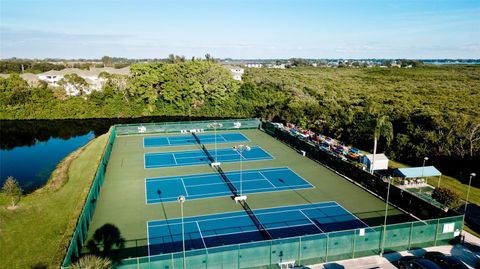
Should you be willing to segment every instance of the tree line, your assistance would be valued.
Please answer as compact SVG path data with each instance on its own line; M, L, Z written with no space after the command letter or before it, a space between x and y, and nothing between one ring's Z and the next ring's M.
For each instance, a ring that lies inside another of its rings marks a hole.
M102 91L96 91L91 94L71 97L65 95L62 89L50 87L44 83L31 86L17 75L0 79L0 119L9 119L122 118L150 116L259 117L293 122L339 139L367 151L373 151L373 136L377 121L381 117L385 117L393 126L393 137L387 146L384 136L379 138L378 152L386 151L389 157L418 166L425 155L443 165L447 172L462 178L476 168L475 163L480 160L480 113L478 105L480 98L480 66L426 66L409 69L364 68L348 69L297 67L283 70L273 69L247 69L241 82L233 80L229 70L212 60L188 60L172 55L168 61L132 64L130 75L101 74L105 78Z

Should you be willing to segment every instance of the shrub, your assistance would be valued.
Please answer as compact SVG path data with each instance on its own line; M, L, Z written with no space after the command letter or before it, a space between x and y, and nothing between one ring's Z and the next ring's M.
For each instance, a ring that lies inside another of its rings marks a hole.
M112 265L111 261L107 258L100 257L91 255L87 255L78 260L78 261L70 266L71 269L108 269L113 268Z
M459 207L461 204L461 198L460 200L459 194L454 191L447 188L437 188L433 191L432 196L432 198L443 204L447 207L453 209Z
M11 207L14 208L20 199L20 198L22 194L22 190L17 180L13 177L9 176L5 182L2 189L5 194L9 197L11 198Z

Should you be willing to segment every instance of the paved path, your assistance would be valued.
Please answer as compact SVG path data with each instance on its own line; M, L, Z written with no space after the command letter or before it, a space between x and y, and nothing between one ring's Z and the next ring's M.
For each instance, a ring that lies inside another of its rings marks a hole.
M465 238L464 243L452 246L451 245L412 250L403 252L386 254L385 257L373 256L327 263L310 266L304 268L319 269L341 269L345 268L362 269L367 269L382 268L388 269L398 268L393 264L403 256L411 256L413 255L418 256L422 255L425 251L438 251L449 255L453 255L461 260L470 268L475 268L476 264L480 264L480 238L474 236L467 232L465 232Z

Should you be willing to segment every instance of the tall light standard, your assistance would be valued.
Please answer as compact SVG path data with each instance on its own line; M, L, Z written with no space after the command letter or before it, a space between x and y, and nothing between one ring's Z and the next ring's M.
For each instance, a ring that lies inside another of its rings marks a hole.
M250 151L251 149L248 145L244 145L240 144L241 145L234 146L233 149L234 150L238 152L240 157L240 196L244 195L243 194L242 181L242 176L243 164L242 166L243 160L243 152L246 151Z
M214 163L217 163L217 131L216 133L217 128L219 128L223 127L223 124L215 122L207 125L208 128L212 128L214 129L215 139L214 137L215 145L215 154Z
M384 252L386 235L386 229L388 210L388 206L389 196L391 181L392 177L390 176L388 176L387 181L388 179L388 184L386 201L385 212L383 229L382 244L380 255L381 256L383 256Z
M477 175L475 173L471 173L470 175L468 188L467 195L464 208L464 217L465 219L465 215L466 213L467 207L469 196L470 189L472 178L473 178Z
M181 195L177 199L181 206L181 221L182 239L182 243L183 261L183 269L186 269L186 264L185 247L184 228L184 217L183 208L183 204L186 200L185 196Z
M426 161L430 160L429 159L428 157L424 157L423 159L422 172L422 179L424 176L424 170Z

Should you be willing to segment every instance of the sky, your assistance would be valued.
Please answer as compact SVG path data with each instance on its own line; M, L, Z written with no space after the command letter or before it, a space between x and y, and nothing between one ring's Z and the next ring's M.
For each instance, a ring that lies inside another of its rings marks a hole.
M235 0L74 0L0 0L0 58L98 58L105 56L135 58L165 58L171 53L188 57L203 57L207 52L216 58L263 59L301 57L306 58L399 58L420 59L443 58L480 58L480 0Z

